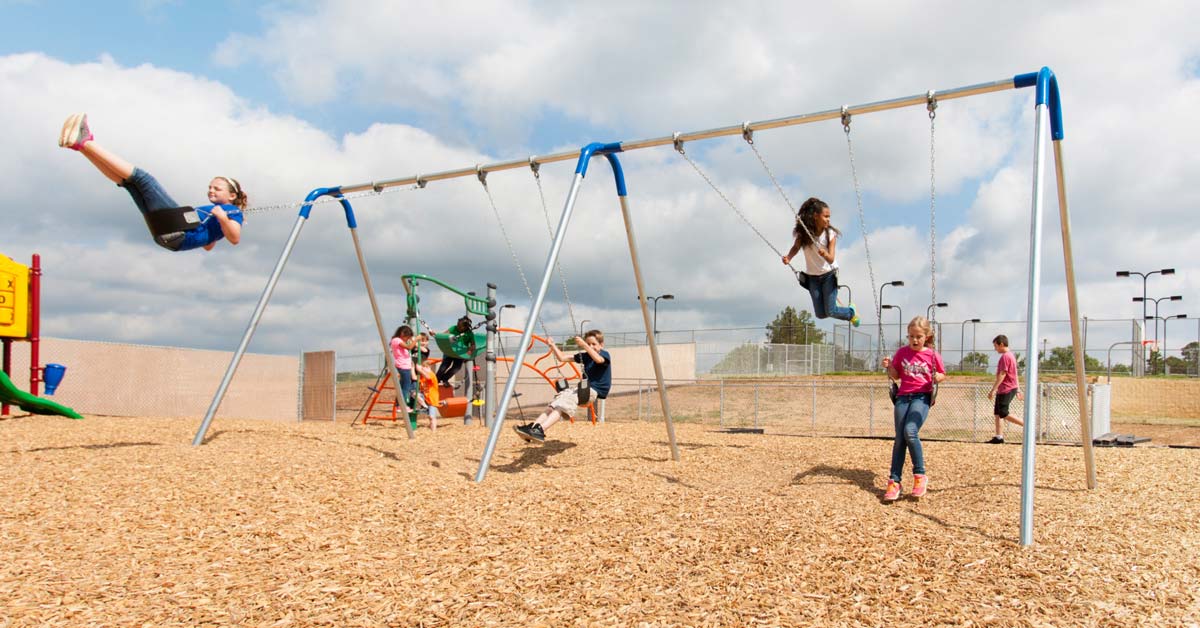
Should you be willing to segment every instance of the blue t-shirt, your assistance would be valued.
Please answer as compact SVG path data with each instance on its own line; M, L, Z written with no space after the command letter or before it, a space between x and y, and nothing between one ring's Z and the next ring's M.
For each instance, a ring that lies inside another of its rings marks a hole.
M583 364L584 375L588 381L591 389L595 390L599 398L606 398L611 388L611 358L609 353L602 349L597 352L605 359L603 363L596 363L587 352L581 352L574 355L574 361Z
M202 222L200 225L186 232L182 243L176 250L181 251L204 247L225 238L219 220L212 216L213 205L207 205L194 208ZM239 225L243 223L243 211L234 205L222 204L221 206L227 214L230 219L236 221Z

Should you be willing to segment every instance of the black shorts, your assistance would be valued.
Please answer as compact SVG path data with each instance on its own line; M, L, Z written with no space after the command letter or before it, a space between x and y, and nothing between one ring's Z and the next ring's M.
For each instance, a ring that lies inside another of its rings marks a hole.
M995 396L994 403L994 415L1002 418L1010 415L1009 407L1011 402L1015 397L1017 393L1017 388L1005 393L999 393Z

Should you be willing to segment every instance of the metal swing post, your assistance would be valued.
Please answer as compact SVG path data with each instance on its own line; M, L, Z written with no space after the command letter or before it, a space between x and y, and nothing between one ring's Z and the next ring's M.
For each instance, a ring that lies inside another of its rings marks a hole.
M494 422L494 416L496 405L495 389L497 364L496 353L499 338L498 337L499 323L496 307L497 286L493 283L487 283L487 295L488 311L486 319L485 369L483 420L485 426L490 427Z
M1065 182L1064 161L1062 144L1063 134L1059 96L1056 78L1053 83L1050 99L1050 113L1061 231L1065 269L1065 280L1068 293L1068 301L1071 324L1077 393L1077 399L1080 415L1080 433L1084 456L1086 482L1089 489L1097 489L1097 482L1094 455L1092 427L1088 410L1086 371L1086 317L1082 317L1083 325L1081 329L1074 265L1069 213Z
M1030 265L1027 322L1025 421L1022 448L1022 464L1020 544L1025 547L1033 544L1033 510L1035 479L1035 459L1039 390L1037 348L1040 295L1043 176L1045 167L1046 137L1044 126L1048 119L1054 144L1058 196L1064 252L1064 260L1069 303L1081 427L1088 487L1095 488L1095 473L1086 396L1085 368L1079 323L1078 309L1061 143L1063 136L1061 104L1057 79L1049 68L1043 67L1038 73L1017 76L1014 80L1015 87L1036 86L1035 151L1030 248Z
M192 441L193 446L201 445L218 408L225 395L251 339L257 327L302 230L309 217L313 203L316 199L327 195L337 198L343 206L374 315L382 346L386 355L389 349L376 300L357 233L357 226L351 205L342 195L341 188L319 188L310 192L300 210L296 222L262 293L241 340L230 362L198 430ZM401 399L398 374L393 360L388 359L393 380L397 385L397 402L407 410L407 406ZM409 438L413 438L413 430L406 419L405 423Z

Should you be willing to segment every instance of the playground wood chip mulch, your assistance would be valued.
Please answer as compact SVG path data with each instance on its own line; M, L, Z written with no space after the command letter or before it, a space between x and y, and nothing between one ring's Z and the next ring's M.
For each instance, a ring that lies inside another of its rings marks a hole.
M486 481L472 482L488 432L479 426L449 425L409 441L401 427L216 420L203 447L189 445L199 422L154 418L21 417L0 422L0 626L252 625L271 626L1193 626L1200 620L1200 451L1160 448L1096 449L1099 489L1086 490L1081 448L1048 445L1037 450L1033 547L1019 546L1021 447L945 442L925 443L930 489L925 500L881 504L891 441L722 433L700 424L676 427L682 461L671 461L662 423L558 424L544 446L526 445L505 425Z

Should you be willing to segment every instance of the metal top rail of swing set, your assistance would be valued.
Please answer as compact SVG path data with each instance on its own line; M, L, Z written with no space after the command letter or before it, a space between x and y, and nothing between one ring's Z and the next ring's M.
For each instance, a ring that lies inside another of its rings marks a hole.
M1075 358L1081 432L1088 488L1096 488L1095 473L1086 407L1086 387L1069 219L1063 167L1062 141L1064 137L1058 79L1048 67L1041 70L984 83L822 111L639 140L589 144L577 150L438 172L313 190L302 205L296 224L256 309L242 341L192 444L201 445L205 432L255 328L304 222L308 219L313 203L323 195L339 200L345 211L385 352L387 344L355 229L355 217L346 195L380 193L391 187L410 185L423 189L429 182L515 169L562 161L577 160L575 173L546 263L542 280L532 303L513 370L505 387L475 479L478 483L484 479L547 289L550 275L558 258L580 187L592 157L605 156L612 168L627 236L645 326L666 425L672 460L680 459L645 293L629 208L624 176L617 153L748 133L831 120L842 120L850 116L916 106L927 106L932 98L943 101L1009 90L1035 87L1035 146L1026 327L1029 355L1036 355L1038 333L1042 257L1043 179L1046 158L1045 125L1048 120L1053 147L1066 281ZM1031 546L1037 395L1025 396L1025 436L1023 445L1020 542ZM1038 361L1029 360L1024 375L1031 390L1038 383Z

